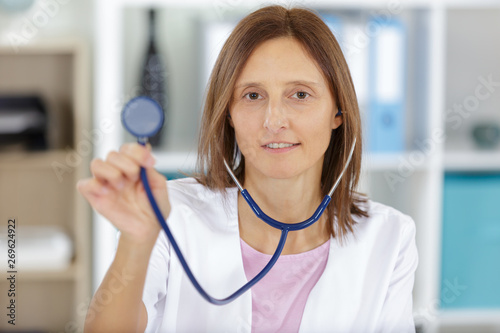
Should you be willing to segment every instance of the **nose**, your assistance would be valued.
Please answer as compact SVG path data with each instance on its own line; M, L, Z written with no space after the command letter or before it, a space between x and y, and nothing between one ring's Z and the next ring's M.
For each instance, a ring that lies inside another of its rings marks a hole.
M268 130L273 133L278 133L283 130L289 127L289 124L286 112L285 107L280 99L270 100L266 110L264 125L263 126Z

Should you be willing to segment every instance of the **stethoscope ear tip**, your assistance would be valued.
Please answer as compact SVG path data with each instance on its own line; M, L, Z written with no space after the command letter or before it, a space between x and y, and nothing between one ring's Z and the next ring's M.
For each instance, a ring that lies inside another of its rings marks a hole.
M338 117L336 116L340 116L344 113L343 112L339 106L337 114L334 116Z

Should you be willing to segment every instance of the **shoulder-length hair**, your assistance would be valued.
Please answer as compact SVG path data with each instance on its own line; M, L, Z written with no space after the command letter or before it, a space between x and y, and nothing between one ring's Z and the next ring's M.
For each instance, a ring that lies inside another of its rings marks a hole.
M337 40L322 19L309 9L295 8L289 9L276 5L262 8L248 15L239 22L226 41L217 59L210 77L203 113L198 147L197 180L212 189L222 191L229 187L236 186L225 169L223 159L232 167L238 180L243 184L244 180L245 158L241 155L235 139L234 129L230 125L228 116L235 83L252 51L264 41L282 37L291 37L298 40L319 66L328 84L333 97L342 111L343 123L332 132L329 146L325 154L321 178L321 187L323 195L327 194L344 167L353 141L357 138L356 146L350 163L339 185L333 195L332 200L326 212L330 223L328 228L333 237L344 238L349 232L353 232L354 221L352 215L365 216L369 215L359 205L366 200L355 191L360 175L362 148L361 125L359 109L353 84L347 64Z

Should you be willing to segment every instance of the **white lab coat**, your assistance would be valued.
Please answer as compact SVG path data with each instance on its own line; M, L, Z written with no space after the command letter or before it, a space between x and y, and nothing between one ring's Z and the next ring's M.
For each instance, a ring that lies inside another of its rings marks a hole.
M332 237L327 265L321 277L311 292L305 306L299 332L405 333L415 331L412 316L412 291L418 258L415 242L415 225L411 218L387 206L370 201L367 205L370 218L357 218L354 235L350 234L343 246ZM237 188L229 189L225 204L220 194L208 190L191 179L169 181L168 188L172 209L168 223L191 269L205 290L214 297L226 297L247 282L243 266L237 215ZM198 294L184 272L164 233L161 231L150 259L143 296L148 315L147 332L251 332L252 310L251 292L247 292L238 299L224 306L211 305Z

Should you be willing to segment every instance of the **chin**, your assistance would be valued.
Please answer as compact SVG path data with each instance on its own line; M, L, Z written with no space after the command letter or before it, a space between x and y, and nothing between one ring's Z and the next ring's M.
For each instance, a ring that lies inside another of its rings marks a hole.
M284 179L288 179L296 177L300 172L295 168L288 166L279 166L279 167L275 165L263 171L262 173L266 176L270 178L283 180Z

